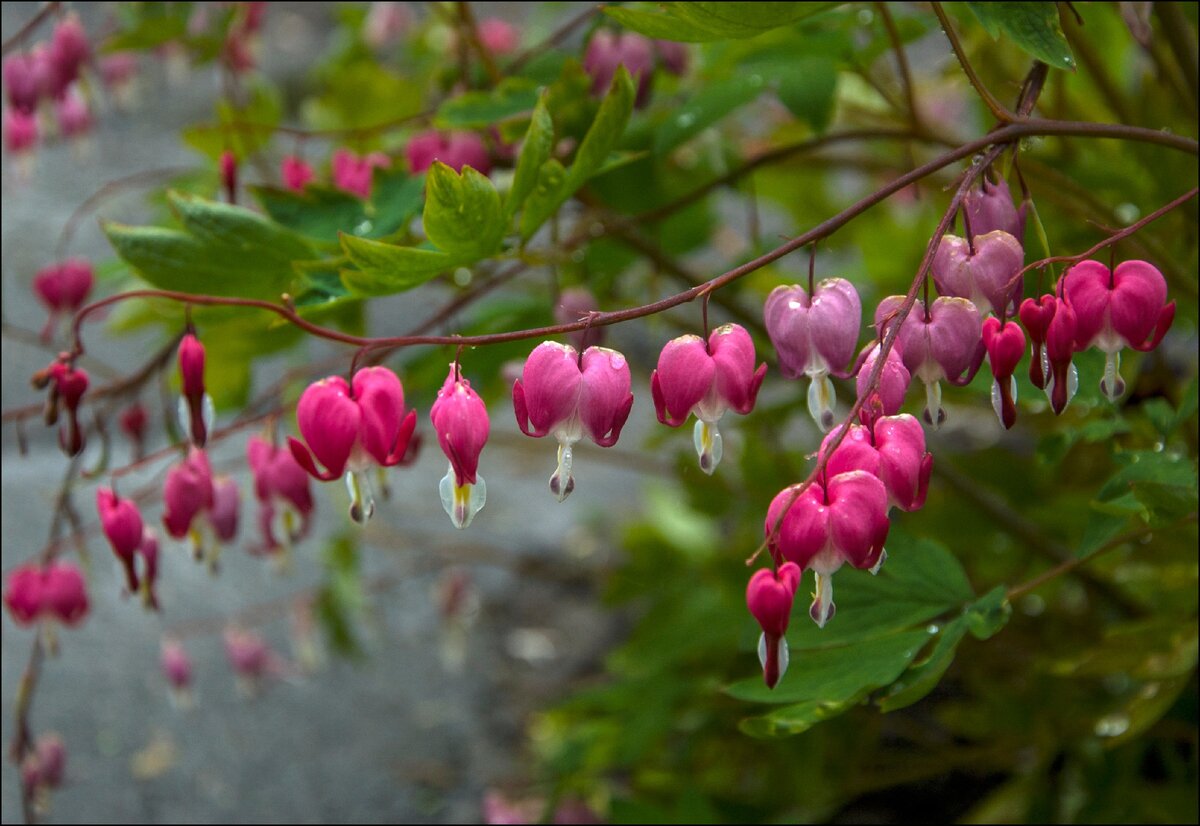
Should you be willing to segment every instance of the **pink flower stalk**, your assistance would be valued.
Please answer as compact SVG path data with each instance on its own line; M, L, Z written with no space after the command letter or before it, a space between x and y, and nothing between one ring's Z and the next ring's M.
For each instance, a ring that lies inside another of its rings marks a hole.
M127 586L130 593L137 593L139 586L139 582L135 566L135 558L143 538L143 520L136 504L131 499L122 499L110 488L102 487L97 489L96 502L103 532L109 541L115 555L125 571L127 580Z
M121 430L130 440L133 445L134 462L138 460L143 456L145 434L148 421L148 415L144 406L139 402L135 401L132 405L126 408L119 417L119 425Z
M765 362L755 369L755 351L750 335L740 325L727 324L712 331L707 342L695 335L686 335L670 341L661 351L656 370L651 373L651 390L659 422L672 427L680 427L691 414L695 414L694 441L702 471L711 475L722 458L723 446L717 423L729 407L744 416L752 410L766 371Z
M773 689L786 671L789 663L788 647L785 637L796 592L800 583L802 571L795 563L787 562L775 569L760 569L750 578L746 592L747 607L762 629L758 647L758 652L766 686Z
M75 368L68 362L68 353L61 353L60 358L47 367L35 373L32 380L33 386L40 389L50 385L44 415L45 423L49 426L58 422L61 407L66 407L67 421L61 426L58 433L60 447L68 457L77 455L84 449L84 436L78 422L78 410L89 383L88 374L81 368Z
M8 103L14 110L27 115L33 114L36 110L41 92L41 83L35 59L32 54L17 52L3 59L3 82Z
M513 385L514 409L518 426L527 435L536 438L552 435L558 442L558 465L549 482L550 491L562 502L574 489L575 483L572 471L573 445L585 435L600 447L610 447L616 443L633 404L630 370L623 355L607 348L590 347L580 357L572 346L546 341L536 347L525 362L520 378Z
M87 102L79 91L77 85L73 84L55 104L56 114L60 133L65 137L78 141L91 131L93 124L93 117Z
M1124 393L1125 383L1119 373L1119 352L1126 347L1145 352L1156 348L1171 325L1175 314L1175 302L1167 303L1167 284L1160 271L1145 261L1135 260L1120 263L1113 272L1098 261L1084 261L1070 268L1063 278L1063 293L1076 315L1075 346L1080 351L1094 346L1106 354L1105 370L1100 384L1102 392L1113 402Z
M888 498L888 506L910 512L924 507L934 458L926 450L924 433L919 422L910 414L880 417L868 425L851 424L846 436L830 455L829 450L841 430L840 426L829 433L823 441L819 453L820 457L829 456L825 470L827 478L857 470L865 471L878 478L884 485Z
M1025 299L1020 306L1019 317L1029 335L1032 353L1029 374L1031 383L1040 389L1045 389L1049 374L1049 364L1044 348L1049 325L1055 313L1057 300L1054 295L1047 294L1038 299Z
M404 413L404 389L396 374L383 367L368 367L355 372L351 385L337 375L313 383L304 391L297 406L297 421L304 443L289 436L288 446L297 463L312 476L322 481L329 481L344 475L351 498L350 515L357 522L364 523L374 513L374 499L367 473L373 466L388 467L404 462L416 425L416 410ZM317 461L324 465L325 471L318 470Z
M178 360L181 378L182 392L178 406L178 414L181 428L189 434L192 444L197 447L204 447L215 416L214 403L206 390L204 378L205 362L205 348L195 335L189 331L181 340L178 350Z
M42 268L34 277L33 288L36 295L49 311L49 317L41 332L42 342L50 342L59 317L64 314L73 314L84 304L94 285L94 274L90 262L81 258L73 258Z
M1046 331L1045 358L1048 374L1045 390L1056 416L1064 411L1078 389L1078 372L1072 361L1076 346L1077 319L1073 307L1065 300L1059 297L1054 306L1054 313L1050 320Z
M554 317L557 324L565 324L577 322L588 318L599 310L598 304L593 294L584 286L568 288L562 291L559 297L559 302L554 309ZM579 352L585 352L589 347L602 345L604 337L604 327L586 327L566 334L569 342Z
M652 42L641 35L631 32L616 33L602 28L594 34L588 44L583 61L583 68L593 79L592 92L595 96L607 94L619 66L623 65L637 84L636 106L641 107L648 101L654 66L654 48Z
M903 361L898 343L894 343L887 356L876 388L871 391L872 395L863 406L862 411L866 419L872 421L881 416L890 416L898 413L902 405L911 380L911 376ZM862 398L867 389L870 377L875 367L881 348L881 344L873 344L863 360L856 377L856 390L858 398Z
M463 167L470 166L485 176L490 173L492 166L490 157L481 137L473 132L456 132L444 133L429 131L412 136L405 148L406 159L411 173L416 174L425 171L436 161L440 161L461 174Z
M653 41L654 48L663 69L673 75L680 76L686 74L689 62L689 54L687 44L662 39Z
M970 299L982 316L992 312L998 315L1010 315L1009 308L1015 302L1019 302L1023 291L1023 279L1019 274L1024 263L1024 250L1019 241L1007 232L997 230L985 235L975 235L972 241L949 234L942 236L930 269L940 295Z
M497 18L487 18L480 21L477 32L483 46L494 55L507 55L516 51L520 44L520 36L516 27L504 20Z
M231 150L224 150L220 156L218 165L220 178L228 203L236 205L238 178L238 158Z
M36 116L31 113L26 113L11 107L5 107L3 114L3 138L6 151L16 156L26 156L34 150L38 141L39 133Z
M1019 208L1015 207L1007 182L1003 179L993 184L984 176L980 187L969 191L964 198L963 203L967 223L973 236L983 236L995 231L1003 231L1014 237L1019 244L1023 244L1026 215L1026 205L1022 204Z
M336 187L365 200L369 198L372 187L374 169L379 168L389 168L392 160L382 152L373 152L362 157L347 148L340 148L334 152L331 161L332 180Z
M283 158L281 165L281 176L285 187L293 191L302 192L307 185L315 176L312 167L300 158L294 155L288 155Z
M905 367L926 385L926 406L923 413L924 420L936 430L945 420L946 415L941 403L940 381L944 379L955 385L965 385L974 377L986 352L981 339L981 323L979 313L972 301L963 298L943 296L935 300L928 309L918 299L905 319L896 340L900 346ZM905 300L903 296L891 296L883 300L876 310L875 322L879 336L884 337L894 316Z
M856 470L814 481L807 486L793 485L778 494L769 507L765 528L768 547L777 563L786 559L804 569L812 569L816 577L816 590L810 612L812 618L821 628L834 615L831 576L847 562L857 568L877 571L886 558L883 546L889 530L887 489L876 476L866 471Z
M177 700L186 702L190 700L190 692L193 676L193 667L192 662L181 641L173 638L163 638L160 649L160 667L163 674L170 686L172 694Z
M43 603L42 571L36 564L28 564L16 568L9 573L6 579L3 594L3 601L12 618L18 625L27 627L38 620L42 611Z
M1002 322L1000 318L992 316L984 320L982 327L982 339L988 354L989 364L995 380L992 389L992 401L995 412L1006 429L1011 429L1016 419L1017 386L1014 374L1024 353L1025 343L1024 333L1016 323Z
M412 13L407 3L391 2L373 2L365 19L363 31L364 40L373 48L380 49L395 42L399 37L412 23Z
M800 285L775 287L764 304L764 319L768 334L776 350L783 376L794 379L806 374L811 380L808 395L809 412L822 430L827 431L834 423L834 389L829 374L846 377L844 370L855 354L861 323L861 302L853 285L843 278L826 279L816 286L811 297Z
M256 497L260 504L260 525L263 531L264 541L262 548L269 554L286 548L307 534L314 505L310 489L309 476L288 450L280 449L262 437L254 436L248 440L246 452L247 460L254 477Z
M489 436L490 424L485 404L461 373L457 362L450 364L449 373L430 411L430 417L443 452L449 460L449 469L439 486L440 497L444 508L455 526L461 529L467 527L486 501L486 485L482 477L477 474L479 456Z

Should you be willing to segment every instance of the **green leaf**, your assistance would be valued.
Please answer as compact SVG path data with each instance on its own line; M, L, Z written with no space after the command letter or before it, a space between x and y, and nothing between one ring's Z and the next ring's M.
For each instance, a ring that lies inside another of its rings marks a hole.
M528 239L557 209L567 198L563 195L566 178L566 170L557 159L551 158L542 164L538 171L537 182L526 199L519 226L521 239Z
M470 259L430 249L393 245L342 234L341 246L355 268L341 270L341 278L347 289L358 295L373 296L388 295L412 289L426 282L437 275L464 263Z
M610 87L590 127L576 153L566 179L564 200L572 194L600 169L617 145L632 113L635 96L635 84L622 64L615 73Z
M192 9L189 3L151 2L130 4L122 9L119 19L122 28L104 41L101 51L107 53L131 50L148 50L174 40L183 40L187 34L188 22Z
M775 28L793 23L835 7L839 3L765 2L718 3L712 2L673 2L655 4L663 13L631 8L626 6L605 6L604 12L625 27L650 37L680 42L705 42L753 37Z
M835 64L829 59L818 57L798 57L784 70L779 72L776 91L780 99L792 114L806 122L818 133L824 131L829 124L833 114L838 76Z
M179 193L169 193L168 200L186 230L200 241L239 257L257 257L289 267L293 261L311 258L315 253L314 247L296 234L263 216L246 208Z
M554 135L554 126L547 107L546 96L539 97L528 127L517 162L512 186L507 196L505 207L506 215L511 218L522 205L537 183L541 168L549 158L553 147Z
M994 40L1003 33L1017 45L1032 56L1052 67L1074 71L1075 63L1068 43L1062 29L1056 3L1036 2L967 2L968 7Z
M325 568L326 579L318 590L315 602L316 615L332 651L337 654L353 658L362 657L363 650L355 630L355 619L362 612L365 601L360 581L358 547L353 539L344 535L331 541L322 554L322 562Z
M538 101L537 83L523 78L506 78L492 91L477 91L467 92L444 102L435 115L436 126L447 129L483 129L492 127L499 122L530 111Z
M403 227L420 210L423 198L424 180L403 172L376 170L371 200L367 202L344 191L323 184L310 184L300 192L265 186L252 186L248 188L264 210L275 222L302 235L319 241L336 243L340 232L370 238L384 237Z
M963 618L970 633L979 640L986 640L1000 631L1007 623L1013 609L1007 598L1007 588L1000 584L966 608Z
M684 105L670 112L668 117L654 132L654 153L660 155L665 154L716 122L735 109L755 99L766 87L766 79L762 73L753 72L706 85L689 97Z
M879 702L880 709L886 713L910 706L926 696L935 687L952 663L959 643L967 632L967 623L962 617L948 624L942 631L930 654L924 659L911 665L889 688L886 694Z
M445 252L483 257L498 250L505 228L499 195L489 179L471 167L464 166L461 175L440 161L435 161L429 170L426 182L426 199L423 217L424 231L430 242Z
M282 115L282 98L276 87L260 79L251 86L245 106L234 108L228 101L222 100L216 104L216 122L188 127L181 132L184 143L215 162L226 150L230 151L241 161L262 149L269 143Z

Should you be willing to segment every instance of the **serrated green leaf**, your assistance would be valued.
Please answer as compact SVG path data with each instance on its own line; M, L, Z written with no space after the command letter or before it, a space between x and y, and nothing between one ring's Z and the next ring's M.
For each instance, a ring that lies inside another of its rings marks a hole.
M460 175L444 163L435 161L429 170L426 181L426 197L423 219L424 231L430 242L445 252L480 257L490 255L498 250L505 228L499 195L489 179L471 167L464 166Z
M436 126L447 129L484 129L492 127L500 121L528 112L533 109L538 99L537 83L524 78L505 78L495 89L488 91L470 91L448 100L439 107L435 119Z
M342 247L354 268L341 270L341 278L347 289L358 295L371 296L388 295L412 289L426 282L437 275L464 263L465 259L441 251L388 244L342 234L341 239Z
M970 633L979 640L986 640L1000 631L1007 623L1013 609L1007 598L1007 588L1001 585L996 587L967 607L964 613L963 618Z
M1075 63L1068 43L1061 27L1057 4L1042 2L967 2L968 7L994 40L1003 33L1022 49L1034 57L1052 67L1074 71Z
M542 165L549 159L553 147L554 135L554 126L547 107L547 96L542 94L535 107L522 146L517 162L512 186L507 196L504 213L511 218L523 204L536 185Z
M886 694L879 702L880 709L886 713L910 706L922 699L936 686L953 661L957 647L967 631L967 623L962 617L948 624L942 631L929 655L922 660L911 665L889 688Z

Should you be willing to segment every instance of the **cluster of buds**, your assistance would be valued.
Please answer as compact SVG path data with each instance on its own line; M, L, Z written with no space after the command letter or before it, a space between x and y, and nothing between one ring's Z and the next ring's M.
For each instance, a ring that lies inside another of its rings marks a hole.
M82 92L80 80L83 68L91 58L91 45L78 17L72 13L62 18L55 27L48 42L35 44L28 52L16 52L5 58L3 64L5 99L3 118L3 132L6 149L18 158L29 158L39 139L38 109L43 102L53 111L59 134L75 141L82 139L91 129L93 121L90 107Z
M59 428L59 441L61 449L69 456L77 456L84 448L84 435L78 419L80 406L89 384L89 378L86 370L74 366L72 354L64 352L49 366L35 373L31 383L37 389L49 389L44 409L44 421L49 427L59 422L60 412L65 408L66 420Z
M52 620L68 627L78 626L88 614L89 606L86 584L82 574L74 564L64 561L52 561L43 565L32 563L17 567L6 578L2 600L17 625L29 626L44 620Z
M33 280L33 290L38 299L48 310L49 316L41 332L41 341L49 343L53 338L60 317L73 315L86 301L95 283L94 271L90 262L81 258L71 258L44 267L37 272Z
M688 55L685 45L669 41L648 39L634 32L615 32L602 28L594 33L585 52L583 68L593 78L592 93L598 95L606 94L619 67L623 65L637 84L636 106L643 107L648 101L655 67L660 66L671 74L682 75L687 71Z

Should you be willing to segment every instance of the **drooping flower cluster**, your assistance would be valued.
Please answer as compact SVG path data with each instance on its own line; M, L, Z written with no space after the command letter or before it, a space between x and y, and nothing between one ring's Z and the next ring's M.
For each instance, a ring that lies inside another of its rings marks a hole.
M240 494L236 481L227 476L214 476L206 452L192 446L186 457L168 471L163 489L163 525L173 539L190 539L196 560L205 559L215 569L221 545L232 541L237 535L240 505Z

